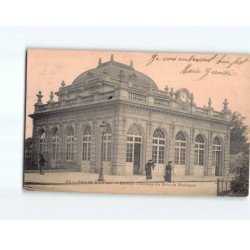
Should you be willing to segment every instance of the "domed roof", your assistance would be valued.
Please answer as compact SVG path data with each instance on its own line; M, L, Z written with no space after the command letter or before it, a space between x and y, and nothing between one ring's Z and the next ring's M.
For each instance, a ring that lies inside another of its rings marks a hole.
M125 64L120 63L113 60L113 56L111 56L111 60L102 64L100 59L99 61L99 65L95 68L82 73L73 81L73 84L84 84L88 82L89 80L97 78L101 78L105 76L111 77L112 78L119 79L126 82L130 82L143 85L150 88L157 89L159 89L158 88L154 81L150 78L144 74L135 70L133 67L132 62L131 62L130 66Z

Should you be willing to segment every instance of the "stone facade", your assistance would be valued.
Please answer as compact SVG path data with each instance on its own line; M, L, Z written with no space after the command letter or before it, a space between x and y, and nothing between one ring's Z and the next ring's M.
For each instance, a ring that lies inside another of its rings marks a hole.
M50 99L45 105L42 101L43 95L39 92L34 114L29 115L33 120L33 146L34 157L38 157L38 153L43 153L48 168L57 168L88 172L99 172L102 154L103 158L104 172L109 174L120 175L143 174L146 162L152 158L156 163L154 174L164 175L165 166L168 161L172 161L174 175L192 175L205 176L220 175L227 176L229 169L229 160L230 120L227 101L225 99L223 111L219 112L213 109L211 100L202 108L196 106L193 95L185 88L175 91L166 87L164 91L159 90L153 80L133 68L133 63L127 65L116 62L112 56L110 61L104 63L100 60L97 68L85 72L76 78L71 85L66 86L63 81L59 90L55 93L58 97L58 101L54 101L54 93L51 92ZM102 136L100 125L104 123L106 127L106 133ZM101 154L101 143L104 147Z

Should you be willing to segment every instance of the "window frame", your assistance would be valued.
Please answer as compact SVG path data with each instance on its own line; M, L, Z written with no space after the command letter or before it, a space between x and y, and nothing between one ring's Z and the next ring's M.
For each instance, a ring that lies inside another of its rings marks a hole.
M186 137L183 132L179 131L176 135L175 140L175 154L174 161L176 165L186 165L186 151L187 141Z
M204 136L203 136L200 134L198 134L195 139L195 158L194 165L199 166L204 166L205 164L205 140Z
M91 130L90 126L87 126L84 131L82 138L82 161L90 161L91 145L92 130Z
M152 144L152 159L155 163L160 164L165 164L165 159L166 141L165 134L163 130L159 128L158 128L154 131L153 135Z
M70 128L68 128L66 139L66 161L73 161L74 159L74 130L71 126Z

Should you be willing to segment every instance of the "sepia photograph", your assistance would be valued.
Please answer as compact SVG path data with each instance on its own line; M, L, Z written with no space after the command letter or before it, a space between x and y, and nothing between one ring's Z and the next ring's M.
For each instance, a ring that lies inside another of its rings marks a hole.
M250 59L248 55L221 54L202 54L155 52L98 51L70 50L28 49L26 61L26 100L24 158L24 189L30 191L49 191L105 193L176 195L233 196L247 196L249 183L249 148L248 129L250 121L249 95L250 91L250 76L249 67Z

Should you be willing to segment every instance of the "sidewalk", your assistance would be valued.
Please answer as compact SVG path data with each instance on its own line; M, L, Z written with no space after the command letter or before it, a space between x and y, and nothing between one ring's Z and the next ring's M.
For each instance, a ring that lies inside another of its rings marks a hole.
M46 171L44 175L40 175L37 171L36 173L25 173L25 177L24 179L25 183L33 184L80 184L86 182L97 182L99 174L95 173L71 172L47 172ZM164 182L164 177L159 175L153 175L153 180L146 180L146 177L143 175L131 175L127 176L111 175L105 174L104 176L105 182L160 182ZM212 176L206 176L202 177L196 176L172 176L172 182L216 182L218 177Z

